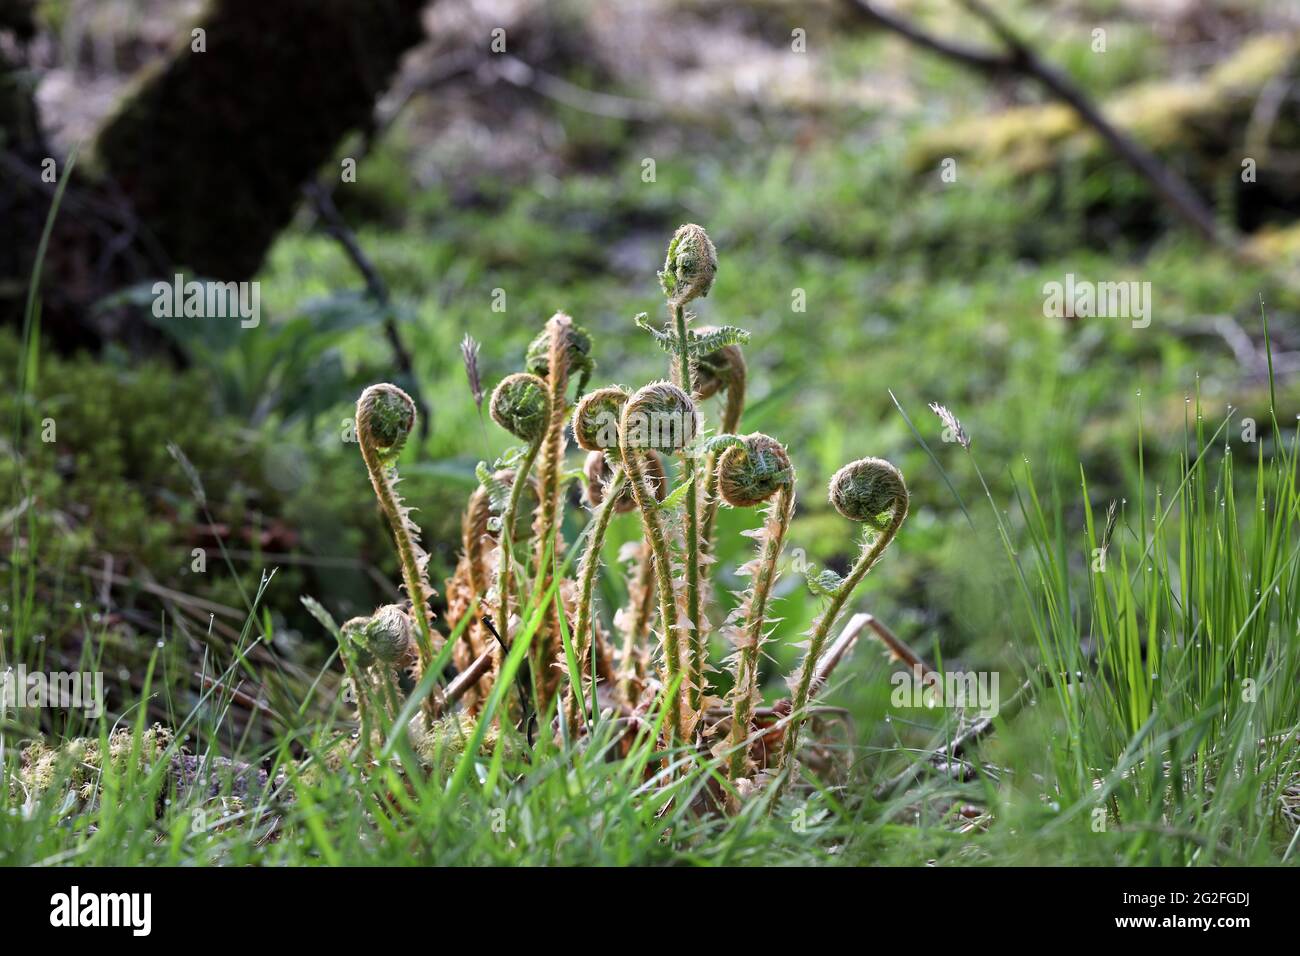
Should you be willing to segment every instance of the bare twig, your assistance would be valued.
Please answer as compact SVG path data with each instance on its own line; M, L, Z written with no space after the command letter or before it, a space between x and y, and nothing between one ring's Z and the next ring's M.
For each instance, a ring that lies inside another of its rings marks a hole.
M1005 47L1005 52L994 52L940 39L896 16L885 13L869 0L851 0L852 6L869 20L894 32L923 48L940 54L973 69L992 75L1016 75L1035 80L1057 99L1071 107L1085 124L1092 128L1118 156L1147 181L1161 198L1203 239L1234 252L1239 248L1236 237L1218 223L1212 211L1180 175L1162 163L1146 148L1111 124L1080 88L1061 70L1039 57L1004 20L981 0L959 0L968 11L987 25Z
M1262 89L1250 116L1243 139L1246 155L1254 157L1261 162L1270 151L1270 139L1283 105L1290 94L1294 84L1290 76L1283 74L1271 79Z
M853 649L863 628L875 620L870 614L860 613L852 617L832 644L817 662L809 691L809 701L815 699L820 693L838 665Z
M1000 709L998 714L979 719L961 731L946 744L926 753L924 758L916 761L905 770L876 788L875 794L876 800L884 800L901 788L911 783L925 769L950 770L966 750L994 731L994 718L1000 716L1007 720L1013 719L1033 696L1033 677L1024 681L1017 691ZM1082 671L1053 675L1039 672L1050 685L1059 682L1078 683L1086 679Z
M901 661L910 669L919 669L923 676L934 673L933 669L927 664L925 660L900 639L882 622L872 616L868 615L869 619L868 623L874 632L877 638L888 650L891 660Z
M227 605L210 601L151 582L116 574L112 571L112 563L106 561L105 569L83 566L79 570L88 576L100 580L104 587L123 586L135 587L169 601L193 607L204 612L221 615L233 621L242 622L247 617L246 613ZM101 597L106 607L111 603L106 591Z
M238 686L233 688L210 676L194 670L191 675L207 689L218 689L235 701L247 708L258 712L284 725L289 725L286 720L265 702L247 693Z
M1263 347L1256 344L1238 322L1231 315L1221 315L1213 318L1212 330L1225 341L1236 360L1251 379L1258 382L1269 380L1269 354ZM1294 374L1300 370L1300 351L1273 351L1272 356L1274 377Z
M601 117L630 121L649 121L661 117L665 111L660 105L652 101L631 98L590 90L536 68L509 54L499 54L487 58L486 63L495 67L495 74L504 81L518 87L531 90L545 97L577 110Z
M900 35L915 45L983 72L995 75L1014 72L1013 64L1007 56L969 45L941 38L930 34L901 17L892 14L865 0L853 0L852 5L868 19Z
M443 693L442 706L444 711L449 708L472 687L476 685L488 671L492 665L495 648L490 648L482 653L470 666L456 676L447 686Z
M985 717L973 723L953 738L950 742L928 753L924 759L918 760L897 775L876 788L874 797L878 800L885 800L898 790L914 781L924 769L935 764L944 764L959 756L971 745L991 733L994 728L994 717ZM1022 708L1032 689L1032 681L1027 680L1000 710L1000 715L1009 720Z
M419 411L419 425L421 437L428 438L430 423L429 408L423 398L414 371L412 358L401 337L393 311L391 298L386 284L363 250L334 203L331 191L318 182L310 182L303 189L326 232L338 241L347 256L364 279L368 295L384 312L383 324L384 332L409 392Z

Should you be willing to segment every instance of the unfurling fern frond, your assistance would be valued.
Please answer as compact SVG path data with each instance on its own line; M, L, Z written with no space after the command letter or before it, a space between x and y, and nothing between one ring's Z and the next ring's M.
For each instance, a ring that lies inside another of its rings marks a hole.
M750 332L735 326L704 327L700 330L688 329L686 337L686 351L691 360L702 360L725 348L749 342ZM650 334L658 346L673 357L681 353L681 339L670 323L659 329L651 324L646 313L639 313L633 318L636 326Z
M733 326L722 326L714 328L688 331L688 351L691 359L702 359L725 348L748 343L751 334L743 329Z
M490 470L485 462L480 461L476 468L476 477L488 496L490 510L495 515L500 515L507 505L510 497L511 488L502 481Z

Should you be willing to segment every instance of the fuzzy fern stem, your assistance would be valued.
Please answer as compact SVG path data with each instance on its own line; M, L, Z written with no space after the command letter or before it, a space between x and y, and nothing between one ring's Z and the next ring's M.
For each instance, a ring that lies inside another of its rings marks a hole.
M866 458L845 466L831 480L829 494L831 504L846 518L867 524L869 531L859 558L850 573L833 591L829 607L818 620L812 632L799 674L794 685L790 722L783 737L777 764L778 773L786 770L797 752L799 730L804 719L816 666L835 621L853 591L878 561L893 540L907 515L908 493L901 473L889 462L875 458ZM778 785L782 790L789 784L789 774ZM870 530L878 532L873 539ZM888 513L888 521L880 520Z
M793 754L797 751L799 733L808 701L809 692L817 663L835 621L852 593L878 560L892 539L892 532L887 532L877 535L871 547L864 550L849 574L833 592L829 607L820 617L810 637L794 691L791 710L791 722L783 737L777 763L778 771L784 770Z
M414 426L416 413L414 403L406 393L394 385L385 384L368 387L357 402L356 433L362 456L375 493L391 529L399 559L405 588L412 607L421 668L432 662L434 651L428 604L431 589L426 580L427 557L419 543L418 530L396 490L397 476L393 462Z
M501 530L498 536L497 602L499 617L498 630L505 645L510 646L509 629L511 584L514 567L514 530L520 502L534 464L546 435L549 418L549 402L547 382L531 373L515 373L503 379L493 391L490 408L491 416L498 425L526 443L526 451L516 466L509 496L501 518Z
M563 480L567 400L570 366L570 341L573 327L571 318L558 312L547 324L549 335L548 366L546 379L549 415L541 446L539 470L539 503L534 524L535 567L534 571L535 593L544 595L550 586L555 562L558 557L558 520ZM531 649L532 674L540 694L536 711L543 715L552 699L558 676L554 663L558 656L559 627L558 610L554 602L549 603Z
M708 636L706 622L701 613L700 568L700 518L694 449L686 448L682 450L683 480L687 485L684 505L685 517L686 601L687 613L692 626L689 670L685 677L689 695L689 704L693 711L699 711L705 684L704 671L707 661ZM683 304L672 304L672 312L679 345L678 358L680 380L686 388L690 380L690 359L685 308Z
M597 507L579 566L579 595L574 633L575 649L580 675L583 679L595 679L590 672L590 660L593 637L594 601L594 588L602 548L610 522L616 511L626 482L623 468L615 466L603 499ZM570 685L566 700L566 711L571 735L575 737L581 726L586 697L586 688Z
M746 741L749 736L758 689L758 662L768 604L786 534L794 512L795 486L792 480L782 486L771 508L763 531L755 574L736 661L736 672L732 703L732 723L730 741L729 779L734 782L744 776L749 762Z
M522 458L516 465L509 498L501 519L501 531L498 536L499 556L497 574L498 613L500 618L496 625L506 647L510 646L509 624L510 618L510 597L514 558L513 548L514 528L520 502L542 442L543 435L539 436L528 445Z
M729 358L728 378L725 384L726 397L721 426L720 434L737 434L745 403L747 369L738 347L732 346ZM700 533L701 547L705 554L712 553L716 518L720 503L718 492L718 460L721 452L715 450L708 453L705 460L705 493L703 499L703 514Z
M718 269L717 250L704 229L697 224L684 224L675 231L668 248L663 271L658 275L673 318L680 387L688 393L692 390L691 362L691 343L687 333L686 306L691 300L709 295ZM705 681L703 672L707 661L707 622L701 614L699 492L695 482L696 470L693 449L683 448L683 478L687 485L685 502L686 610L692 628L690 657L685 681L693 713L698 714L703 699Z
M635 561L634 575L629 585L629 604L621 611L624 622L624 640L621 651L621 675L618 691L621 700L635 704L632 695L633 682L644 678L644 648L654 610L655 600L655 587L653 553L647 544L642 543Z
M657 585L661 626L663 631L664 661L666 684L670 686L679 678L682 659L676 596L674 590L668 543L653 489L648 486L644 459L651 452L629 445L629 413L633 407L630 403L624 407L620 424L620 449L625 471L640 513L647 541L653 556L652 561ZM683 724L680 692L673 699L664 701L669 710L667 720L669 747L680 738Z

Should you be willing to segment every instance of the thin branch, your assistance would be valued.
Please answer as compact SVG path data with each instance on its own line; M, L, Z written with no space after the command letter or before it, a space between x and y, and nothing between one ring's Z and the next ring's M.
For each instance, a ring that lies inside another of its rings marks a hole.
M242 685L231 688L216 678L197 671L193 671L192 676L206 689L218 689L233 700L246 707L274 720L282 725L289 726L289 722L277 712L268 704L242 690Z
M1010 57L983 49L933 36L905 19L886 12L866 0L852 0L852 5L868 19L902 36L913 44L986 73L997 74L1013 72L1015 67Z
M361 248L355 236L338 210L330 191L318 182L311 182L302 187L326 232L336 239L365 282L368 295L384 310L384 332L394 356L395 362L419 411L419 425L421 438L428 438L430 423L429 408L423 398L414 370L412 358L402 339L394 317L391 298L386 284L372 263Z
M928 767L938 763L943 763L962 754L967 748L992 732L994 728L994 717L985 717L973 723L948 743L926 754L925 758L914 762L903 771L876 788L875 798L882 801L888 798L899 789L911 783ZM1000 714L1008 720L1019 711L1032 691L1032 681L1027 680L1010 700L1001 708Z
M974 48L938 38L899 18L881 11L869 0L851 0L853 7L869 20L902 36L917 45L979 71L995 75L1016 75L1035 80L1057 99L1071 107L1085 124L1092 128L1118 156L1146 180L1161 198L1204 240L1235 252L1239 249L1235 235L1217 222L1213 212L1182 177L1136 141L1111 124L1080 88L1061 70L1040 58L1001 17L980 0L960 0L962 6L988 26L1006 48L1003 53Z
M899 638L885 625L872 615L867 622L874 632L878 640L882 643L889 653L891 659L902 662L910 669L919 669L923 677L935 672L924 659Z
M536 68L509 54L500 54L488 58L487 64L495 66L495 75L514 86L534 91L542 96L583 112L606 118L629 121L649 121L661 117L665 111L660 105L652 101L631 98L590 90Z
M852 617L832 644L817 662L809 691L809 701L815 699L821 692L829 680L833 672L840 662L851 653L863 628L874 621L872 615L860 612Z
M447 686L443 693L442 704L442 712L446 711L472 687L476 685L488 671L492 665L495 648L490 648L482 653L470 666L456 676Z

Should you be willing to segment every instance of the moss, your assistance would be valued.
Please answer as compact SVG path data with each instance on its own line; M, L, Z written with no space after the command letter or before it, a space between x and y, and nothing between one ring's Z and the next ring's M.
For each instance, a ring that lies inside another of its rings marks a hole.
M1178 148L1200 151L1206 140L1217 141L1227 132L1221 125L1226 122L1243 129L1259 92L1272 78L1289 70L1300 52L1300 38L1286 33L1254 38L1198 80L1139 83L1102 104L1105 114L1121 129L1157 151ZM1055 102L1049 104L1020 107L931 130L918 137L909 157L909 165L916 172L933 169L945 157L966 157L1011 177L1050 168L1062 150L1075 157L1106 156L1108 148L1071 108Z
M1281 227L1266 227L1253 237L1249 245L1249 252L1260 261L1300 267L1300 224Z
M22 752L17 781L28 797L38 797L53 787L65 787L82 801L89 801L94 797L105 767L103 743L99 739L82 737L69 740L57 747L51 747L42 741L31 742ZM132 754L137 754L137 770L142 774L148 774L172 744L173 731L156 724L143 732L137 747L131 729L118 729L107 738L108 767L120 774L129 768Z
M356 741L351 737L344 737L337 740L310 760L294 763L295 771L289 776L295 784L299 783L310 788L320 787L328 778L337 777L345 771L352 759L352 753L356 746Z
M279 512L280 497L264 473L267 443L237 422L214 414L212 394L202 374L174 371L162 363L145 362L128 369L82 357L67 358L43 353L34 392L22 409L25 425L23 475L29 483L35 524L29 557L47 572L60 562L72 569L103 564L103 553L114 554L117 574L146 576L185 589L194 583L191 552L196 546L208 549L209 573L218 571L219 550L195 503L191 483L166 448L174 435L204 483L215 520L224 526L233 547L249 547L241 538L262 524L259 511ZM204 597L239 605L238 590L225 574L207 573ZM17 342L11 333L0 333L0 363L11 369L17 362ZM11 482L19 466L18 459L0 457L0 479ZM0 395L0 411L12 421L18 410L14 394ZM256 570L244 584L256 585Z
M455 761L465 752L476 726L476 718L463 712L458 712L434 722L430 730L418 734L415 744L416 753L427 767L435 767L442 761ZM494 723L488 727L478 748L478 755L485 757L492 756L500 737L498 723Z
M353 446L340 443L305 447L271 426L251 430L245 421L221 414L209 378L199 370L178 371L161 362L144 361L129 368L84 356L66 357L43 351L32 395L20 408L13 390L0 390L0 416L11 422L21 412L25 424L22 457L0 454L0 483L11 488L21 468L33 506L18 525L25 538L17 553L19 569L34 567L44 596L64 574L63 602L37 601L30 633L46 633L53 643L68 633L79 641L83 624L65 608L98 592L99 580L83 576L82 569L100 570L111 554L115 575L158 584L233 607L245 606L240 592L254 594L267 560L238 556L232 560L239 581L227 571L220 551L290 553L324 561L282 562L262 601L280 623L328 643L297 600L301 593L319 594L340 618L371 610L389 595L344 559L360 559L391 575L397 568L384 527L376 521L375 505L358 505L357 488L365 473ZM429 522L430 541L438 543L435 568L453 566L462 494L435 475L413 475L405 487ZM167 441L175 439L203 483L212 525L195 502L191 482L167 449ZM158 600L123 588L113 594L118 607L158 619ZM11 331L0 329L0 368L12 370L18 365L18 343ZM109 653L139 651L141 643L124 637ZM285 482L281 464L288 454L295 463L295 481ZM0 527L0 549L12 554L10 526ZM193 549L203 548L206 570L193 570ZM52 420L56 442L42 441L46 418ZM0 628L10 626L0 611Z

